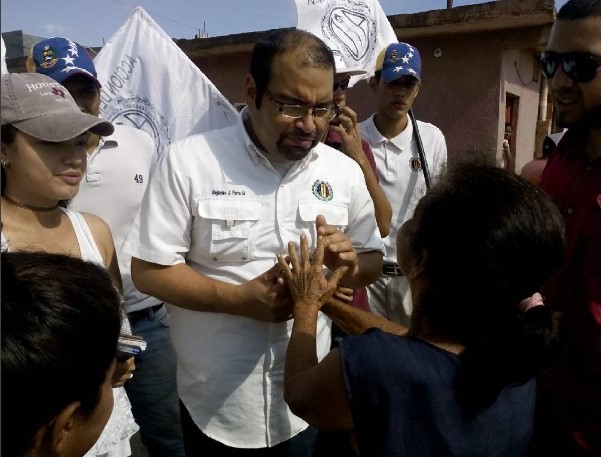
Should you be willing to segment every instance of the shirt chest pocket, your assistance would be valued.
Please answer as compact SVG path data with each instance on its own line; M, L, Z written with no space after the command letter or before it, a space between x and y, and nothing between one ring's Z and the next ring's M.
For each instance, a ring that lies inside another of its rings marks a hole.
M247 261L251 259L254 247L252 238L253 228L260 218L262 209L262 202L249 200L218 200L211 199L198 201L198 213L200 218L199 229L199 238L203 244L202 248L213 261Z
M345 231L348 224L348 206L320 203L312 201L308 202L300 201L298 205L298 215L302 232L307 235L308 240L312 240L312 245L316 246L316 217L321 214L325 217L327 224L336 226L340 231Z

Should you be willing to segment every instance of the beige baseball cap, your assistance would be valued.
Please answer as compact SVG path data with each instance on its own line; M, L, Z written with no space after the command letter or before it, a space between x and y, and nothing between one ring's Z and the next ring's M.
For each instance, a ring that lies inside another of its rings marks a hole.
M34 137L45 141L58 142L65 141L74 138L87 131L102 136L107 136L113 134L114 128L110 122L95 116L81 112L75 101L67 89L53 79L45 75L36 73L9 73L1 76L0 91L1 95L0 116L2 125L10 124L21 131Z

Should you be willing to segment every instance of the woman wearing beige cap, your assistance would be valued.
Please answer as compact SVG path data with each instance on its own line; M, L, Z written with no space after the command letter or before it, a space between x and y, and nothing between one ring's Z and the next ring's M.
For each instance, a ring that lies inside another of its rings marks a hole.
M1 76L1 151L0 155L1 173L1 239L2 251L38 251L70 255L106 267L121 291L121 280L111 232L106 223L95 215L71 211L65 206L77 193L86 169L86 152L84 148L90 133L106 136L113 132L113 124L97 117L82 113L69 93L63 86L45 75L9 73ZM88 455L130 456L129 437L139 429L133 419L129 401L122 385L133 375L133 358L117 364L113 378L114 407L108 424ZM77 367L73 367L74 378L77 379ZM128 331L127 319L122 326Z

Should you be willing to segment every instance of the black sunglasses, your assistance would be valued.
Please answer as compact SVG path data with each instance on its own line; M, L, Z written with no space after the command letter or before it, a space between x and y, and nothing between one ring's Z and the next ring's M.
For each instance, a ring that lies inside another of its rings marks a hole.
M347 77L347 78L339 82L335 81L333 85L333 91L335 91L339 88L343 89L341 90L346 90L348 86L350 81L350 77Z
M561 64L564 71L571 80L582 83L592 81L596 76L597 71L601 66L601 58L588 53L579 52L565 53L562 54L551 51L546 51L540 54L540 63L543 76L548 79L552 78Z

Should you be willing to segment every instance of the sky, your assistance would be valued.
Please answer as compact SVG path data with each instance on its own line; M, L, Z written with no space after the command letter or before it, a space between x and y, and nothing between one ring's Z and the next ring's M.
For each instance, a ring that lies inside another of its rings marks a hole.
M1 0L1 32L21 30L26 34L43 37L64 36L90 47L102 46L126 21L136 6L142 6L145 10L170 37L192 39L200 32L212 36L218 36L294 26L298 23L294 0L87 0ZM446 8L447 0L379 0L386 15L406 14ZM454 6L471 5L486 2L477 0L454 0ZM566 0L554 0L557 10Z

